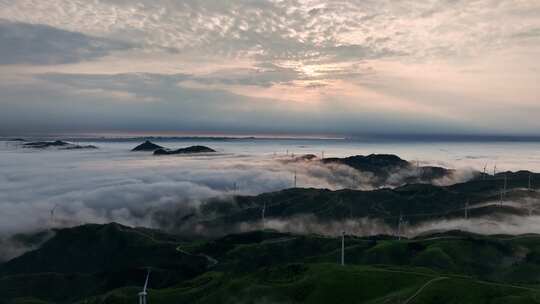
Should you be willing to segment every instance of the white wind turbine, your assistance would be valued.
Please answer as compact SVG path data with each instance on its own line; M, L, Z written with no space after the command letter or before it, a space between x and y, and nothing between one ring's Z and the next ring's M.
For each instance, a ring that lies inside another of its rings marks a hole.
M139 299L139 304L147 304L147 294L148 296L147 289L149 279L150 271L151 270L148 270L144 286L142 291L138 293Z
M55 204L53 208L50 211L50 224L51 226L54 225L54 215L56 208L57 210L58 204Z
M345 231L342 232L341 241L341 266L344 266L345 264Z
M398 223L398 240L401 240L402 234L402 226L404 222L402 213L400 212Z
M265 228L265 216L266 206L266 202L265 202L262 209L262 227L264 231Z

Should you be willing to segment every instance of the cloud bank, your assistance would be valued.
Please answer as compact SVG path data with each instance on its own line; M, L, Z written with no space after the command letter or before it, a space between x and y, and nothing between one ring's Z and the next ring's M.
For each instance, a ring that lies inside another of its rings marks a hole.
M269 149L276 148L269 144L258 146L251 153L231 152L224 150L239 145L243 146L231 149L249 149L251 143L214 143L219 152L215 155L173 156L155 157L151 153L129 152L136 143L128 142L94 142L100 149L71 151L50 149L38 150L23 148L16 143L3 142L0 164L3 169L0 175L0 232L4 235L60 226L69 226L89 222L101 223L114 221L129 225L161 228L162 224L154 214L176 212L175 216L180 217L197 209L201 202L211 197L230 197L234 195L254 195L293 187L295 178L298 187L312 187L336 190L346 188L362 190L369 190L382 186L370 173L357 171L348 166L336 164L324 164L318 161L296 161L289 155L282 153L274 155ZM412 173L403 171L394 173L386 186L400 186ZM466 180L470 176L466 174L447 181L437 181L442 183ZM164 146L186 145L186 142L164 142Z
M328 168L314 165L290 164L269 156L237 155L221 153L215 156L155 157L150 154L129 152L128 144L123 144L121 149L109 144L99 144L101 149L93 151L69 151L51 150L39 151L24 149L17 146L8 146L1 160L3 169L0 175L0 201L1 206L0 231L4 234L8 234L48 227L75 225L87 222L107 222L114 221L131 225L156 226L152 221L152 210L163 210L172 209L179 205L188 208L196 208L200 201L212 197L240 194L251 195L293 187L293 174L296 172L299 185L336 189L347 183L351 184L357 173L348 168Z
M330 164L324 165L318 161L294 161L290 154L285 156L284 150L311 151L319 149L316 141L277 141L269 140L260 142L244 141L217 141L205 143L219 150L215 155L173 156L155 157L148 153L129 152L138 142L109 141L91 142L100 148L96 150L58 150L54 149L38 150L22 148L18 143L0 141L0 241L8 250L3 250L0 256L11 257L27 249L27 244L12 241L9 236L19 233L33 232L49 228L72 226L90 222L95 223L119 222L127 225L174 229L174 221L197 211L202 202L213 197L229 198L235 195L253 195L293 187L295 174L298 187L310 187L334 189L349 188L363 190L374 189L373 176L342 165ZM375 219L350 219L345 222L319 222L307 214L291 219L268 219L266 227L282 231L336 235L345 229L348 233L357 235L394 234L396 228ZM525 218L454 220L433 222L407 228L406 232L410 237L426 231L442 229L461 229L482 233L505 233L516 234L536 231L538 216ZM342 153L349 155L359 152L354 145L342 146L341 142L334 143L326 141L319 144L327 148L327 154ZM261 228L261 222L253 222L224 227L219 233L226 231L238 232ZM453 179L444 179L436 182L446 184L467 180L471 170L458 170ZM396 186L412 175L405 171L392 175L387 186ZM157 142L170 147L185 146L191 144L183 141ZM191 232L214 233L195 227L191 227ZM392 144L388 149L397 149ZM525 202L533 205L537 202Z
M71 32L44 25L37 25L25 23L11 22L0 18L0 65L24 64L43 65L53 65L73 63L90 60L105 56L111 52L131 48L130 44L123 42L119 42L104 38L93 37L77 32Z

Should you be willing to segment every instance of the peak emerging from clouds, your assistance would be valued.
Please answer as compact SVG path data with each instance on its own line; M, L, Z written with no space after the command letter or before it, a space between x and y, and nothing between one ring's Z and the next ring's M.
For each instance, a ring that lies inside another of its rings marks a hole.
M0 98L3 111L1 126L4 130L67 129L76 121L77 128L96 130L139 130L151 127L166 130L237 130L358 133L385 132L465 132L533 133L540 124L530 113L539 113L537 87L540 65L536 59L540 46L540 4L536 1L485 0L471 1L220 1L70 1L0 0L0 88L4 94Z

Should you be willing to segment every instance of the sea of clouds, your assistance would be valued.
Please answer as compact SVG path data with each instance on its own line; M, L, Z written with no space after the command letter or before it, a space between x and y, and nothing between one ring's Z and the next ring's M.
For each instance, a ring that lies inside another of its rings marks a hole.
M205 199L218 196L251 195L292 187L296 173L298 186L336 189L346 187L363 188L365 177L346 166L307 165L283 161L292 158L283 152L279 155L230 152L222 149L214 155L155 156L147 152L129 152L136 143L97 143L99 150L75 150L69 151L53 149L39 150L24 148L17 144L6 142L0 151L0 209L0 234L4 235L61 225L66 226L89 222L101 223L113 221L129 225L155 227L151 216L152 210L180 205L195 206ZM171 146L185 146L187 143L167 143Z
M44 150L23 148L18 142L0 141L0 238L5 239L14 234L32 232L48 228L71 226L87 223L99 223L116 222L127 225L160 228L159 222L155 220L156 212L177 211L182 208L196 209L203 200L213 197L230 197L234 195L253 195L293 187L295 174L298 187L310 187L334 189L350 188L361 190L373 189L370 175L342 165L324 165L317 161L313 162L291 161L292 157L307 153L322 154L323 149L326 157L376 153L395 153L408 160L420 160L423 165L442 165L459 170L454 178L440 181L440 185L467 180L473 168L478 170L488 162L499 162L499 169L514 169L528 160L518 157L501 165L500 155L486 156L470 147L460 154L450 152L449 148L442 145L436 147L412 145L363 145L335 140L320 141L300 140L239 140L219 141L215 140L206 142L170 141L157 143L173 148L185 147L194 144L203 144L219 150L216 154L155 156L147 152L131 152L130 150L142 141L92 141L83 143L99 146L98 150L58 150L53 148ZM334 234L341 229L339 225L314 223L308 216L293 223L273 220L268 223L269 227L284 231ZM349 223L349 230L364 234L388 233L392 230L381 223L365 220ZM447 222L442 226L450 229L460 227L461 223ZM478 225L479 229L470 228L482 232L492 226ZM435 223L425 228L416 230L436 229ZM528 232L523 229L512 229L518 232ZM250 229L248 224L239 230ZM399 175L392 178L399 182ZM528 155L522 147L522 155Z
M195 207L203 200L216 196L253 195L293 187L295 174L298 187L309 187L333 189L349 188L363 190L372 190L371 174L359 172L347 166L335 164L322 164L318 162L290 161L296 156L306 153L320 153L323 143L284 141L275 142L267 140L259 142L242 141L212 142L203 143L217 149L217 154L154 156L148 152L133 152L129 150L140 142L90 142L100 148L95 150L28 149L15 142L0 142L0 235L32 231L47 227L75 225L88 222L101 223L115 221L126 225L156 227L156 223L152 222L152 211L180 206ZM328 142L326 156L342 156L360 154L354 147L348 147ZM469 170L464 169L456 176L456 180L443 180L442 185L470 178ZM201 143L179 142L163 142L170 147L180 147ZM408 173L392 176L393 185L397 185Z

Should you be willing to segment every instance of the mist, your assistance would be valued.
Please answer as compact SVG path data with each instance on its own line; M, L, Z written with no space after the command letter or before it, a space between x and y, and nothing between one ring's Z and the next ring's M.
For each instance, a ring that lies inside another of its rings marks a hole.
M72 151L28 149L12 144L5 144L2 150L0 181L0 235L34 231L45 228L71 226L89 222L104 223L113 221L128 225L162 228L153 214L160 210L196 209L201 202L212 197L230 197L234 195L253 195L294 187L295 174L297 187L324 188L334 190L346 188L361 190L371 190L377 187L370 172L360 172L348 166L336 164L323 164L317 160L309 161L298 160L284 152L270 152L285 148L280 146L253 147L252 143L243 144L244 151L231 143L208 143L218 149L218 153L211 155L155 157L151 153L129 152L135 143L121 143L97 142L100 149ZM393 174L383 186L392 187L401 185L404 179L415 173L404 170ZM469 179L471 168L466 168L444 180L434 181L438 184L448 184ZM319 147L295 146L299 152L313 151ZM165 143L174 146L188 145L186 143ZM353 148L344 153L356 153Z
M309 153L319 155L323 150L326 157L340 157L378 153L394 153L405 159L425 165L439 165L454 169L453 174L432 182L438 185L447 185L468 180L487 163L497 162L501 169L519 169L521 164L530 161L529 146L501 162L501 154L485 155L486 148L465 149L459 154L455 153L463 146L430 146L364 143L330 140L300 140L233 141L211 141L201 142L177 141L157 142L168 147L181 147L193 144L205 144L219 151L212 155L171 156L157 157L149 153L129 152L139 142L89 141L84 143L99 146L98 150L84 150L26 149L15 143L9 142L0 143L0 239L7 240L14 234L34 232L52 228L68 227L88 223L101 223L116 222L126 225L170 229L170 216L180 217L195 212L206 199L217 197L226 200L237 195L254 195L293 187L295 174L298 187L313 188L371 190L377 187L395 187L414 174L414 170L402 170L393 172L383 185L376 185L371 173L358 171L344 165L322 163L316 159L309 161L299 160L294 157ZM333 235L343 230L343 223L319 223L308 215L292 220L269 219L267 227L281 231ZM493 231L490 223L472 221L465 223L458 220L439 222L411 228L411 236L432 229L468 229L474 232ZM380 222L369 219L359 219L345 224L348 232L357 235L388 234L394 230ZM509 219L509 225L497 225L501 233L536 232L536 217L526 219L527 225L516 226L518 219ZM259 223L244 223L236 227L227 227L232 231L240 232L258 228ZM4 251L8 257L21 252L27 247L11 243Z

